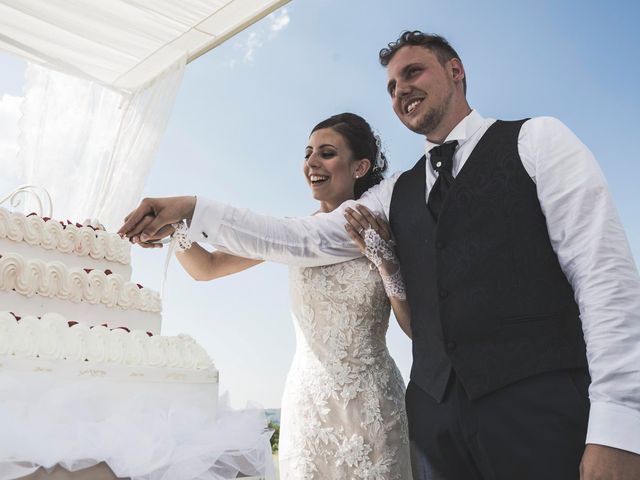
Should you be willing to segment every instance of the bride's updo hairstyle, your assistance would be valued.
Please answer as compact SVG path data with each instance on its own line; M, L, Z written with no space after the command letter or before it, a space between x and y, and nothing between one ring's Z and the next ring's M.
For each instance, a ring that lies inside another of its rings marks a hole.
M354 196L356 200L371 187L381 182L384 173L388 166L386 156L381 150L380 139L372 130L368 122L358 115L348 112L335 115L319 123L312 129L311 133L321 129L330 128L344 137L353 154L354 159L358 160L364 158L369 159L371 165L366 174L355 181L354 190Z

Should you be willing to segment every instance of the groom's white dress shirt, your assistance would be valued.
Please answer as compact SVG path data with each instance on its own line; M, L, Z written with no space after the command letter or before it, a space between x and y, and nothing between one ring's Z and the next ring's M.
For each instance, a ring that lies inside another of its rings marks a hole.
M535 183L539 201L545 216L552 245L562 268L573 288L580 312L592 382L589 391L591 408L586 442L611 446L640 454L640 278L604 177L593 155L566 126L555 118L541 117L529 120L522 127L518 141L518 148L523 167ZM268 260L301 266L316 266L345 261L362 255L345 232L344 208L356 202L349 201L333 212L301 218L274 218L199 197L197 201L189 232L191 240L208 242L218 249L241 256ZM457 175L482 136L495 120L482 117L473 111L449 133L446 141L458 140L459 146L454 155L453 176ZM364 194L357 202L388 217L393 188L400 173L396 173ZM426 165L426 201L437 176L427 160ZM426 141L426 155L436 145Z

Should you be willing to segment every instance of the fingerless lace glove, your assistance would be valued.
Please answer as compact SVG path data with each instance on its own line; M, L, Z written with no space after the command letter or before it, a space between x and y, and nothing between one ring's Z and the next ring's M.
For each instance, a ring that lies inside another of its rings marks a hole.
M384 240L373 228L367 228L363 233L363 237L365 244L365 249L364 254L379 270L385 290L389 298L397 298L400 300L406 300L406 288L400 270L399 262L395 253L393 240ZM397 268L393 274L388 274L381 268L385 262Z
M175 246L175 251L180 253L184 252L189 249L192 245L192 241L187 237L188 228L184 222L176 223L171 225L175 230L172 236L173 241Z

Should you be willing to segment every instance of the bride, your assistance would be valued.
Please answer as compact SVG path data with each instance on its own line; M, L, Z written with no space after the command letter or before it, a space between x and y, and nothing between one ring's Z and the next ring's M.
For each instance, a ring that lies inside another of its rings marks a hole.
M358 207L358 212L347 210L347 231L366 256L338 264L320 267L290 267L290 297L296 337L296 351L286 382L282 400L279 461L281 479L333 479L402 480L411 479L407 422L404 403L405 386L398 370L387 349L385 340L391 305L402 330L410 337L409 312L397 261L392 251L388 225L363 207ZM319 212L330 212L347 200L359 198L367 189L381 181L387 164L378 139L364 119L352 113L343 113L324 120L313 128L304 155L303 171L314 198L319 201ZM188 273L196 280L211 280L253 267L263 261L238 257L219 251L209 252L197 244L192 245L182 237L177 258ZM134 235L131 240L147 248L159 245L140 243ZM365 229L359 222L364 216L367 220Z

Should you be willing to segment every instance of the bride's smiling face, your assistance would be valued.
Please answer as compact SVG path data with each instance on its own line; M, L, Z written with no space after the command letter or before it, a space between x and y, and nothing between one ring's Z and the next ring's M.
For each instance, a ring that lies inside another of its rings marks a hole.
M359 162L354 161L353 154L345 138L331 128L317 130L311 134L305 153L304 171L305 177L312 190L313 197L321 203L321 211L331 211L345 201L354 198L354 186L358 170Z

